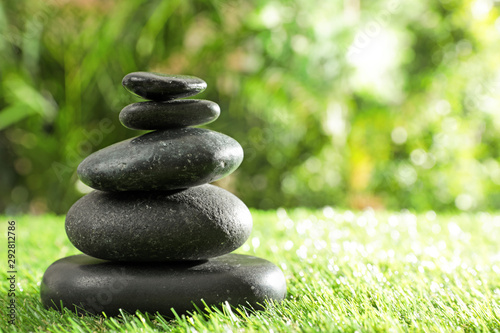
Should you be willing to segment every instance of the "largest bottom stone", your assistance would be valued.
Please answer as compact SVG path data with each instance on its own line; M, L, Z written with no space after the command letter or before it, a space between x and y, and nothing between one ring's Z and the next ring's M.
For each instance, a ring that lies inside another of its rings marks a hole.
M218 305L226 301L233 306L250 306L258 309L267 300L281 301L286 295L286 281L280 269L270 262L263 259L244 255L228 254L219 257L201 261L194 261L159 263L154 264L114 262L97 259L86 255L77 255L61 259L52 264L45 273L41 285L41 299L45 307L59 309L66 307L73 311L97 314L104 312L108 315L117 315L121 309L132 314L137 310L144 312L172 315L171 307L179 314L195 309L194 304L200 308L204 307L202 300L208 305Z

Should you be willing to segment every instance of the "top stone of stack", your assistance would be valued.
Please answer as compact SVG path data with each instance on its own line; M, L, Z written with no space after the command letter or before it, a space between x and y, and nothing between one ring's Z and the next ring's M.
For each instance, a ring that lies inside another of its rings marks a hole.
M165 75L156 73L142 72L134 72L125 76L122 81L122 85L130 92L142 98L155 101L166 101L178 98L193 96L205 90L207 86L206 82L199 78L193 76L183 75Z

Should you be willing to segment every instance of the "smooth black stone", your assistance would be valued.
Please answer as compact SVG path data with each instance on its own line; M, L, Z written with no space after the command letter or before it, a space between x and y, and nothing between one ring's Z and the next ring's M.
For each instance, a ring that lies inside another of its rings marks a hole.
M176 128L208 124L218 118L220 114L220 109L217 103L206 100L184 99L162 102L142 102L131 104L122 109L119 116L121 123L127 128L140 130L150 130Z
M241 164L243 157L243 150L237 141L223 134L211 130L190 127L186 128L150 132L144 135L117 143L100 150L88 156L78 167L77 172L82 182L96 189L106 191L127 191L170 190L190 187L212 182L230 174Z
M207 86L206 82L199 78L193 76L183 75L167 75L158 73L142 72L133 72L125 76L122 81L122 85L130 92L140 97L151 100L158 101L164 101L179 98L193 96L205 90Z
M252 227L252 216L244 203L231 193L219 187L207 184L175 192L156 191L150 192L113 192L93 191L76 202L69 210L66 217L66 232L73 245L86 254L97 258L124 261L156 261L205 259L226 254L240 247L249 237Z
M266 300L282 301L286 295L286 281L280 269L268 261L260 258L245 255L230 254L200 262L183 262L155 264L133 263L120 263L100 260L84 255L77 255L61 259L52 264L45 273L41 285L41 300L45 307L61 310L61 304L72 311L99 314L104 312L109 316L119 315L119 308L131 314L137 311L172 316L172 307L179 315L195 309L193 302L200 310L205 308L201 300L210 306L219 306L226 301L232 306L243 306L261 309Z

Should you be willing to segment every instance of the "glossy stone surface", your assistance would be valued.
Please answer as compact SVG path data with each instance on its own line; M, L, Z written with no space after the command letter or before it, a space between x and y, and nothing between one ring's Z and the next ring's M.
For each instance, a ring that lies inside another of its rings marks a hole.
M233 306L250 306L260 310L265 300L282 301L286 295L286 281L280 269L273 264L263 259L245 255L230 254L199 262L181 262L152 265L140 263L120 263L100 260L84 255L77 255L61 259L52 264L45 273L41 285L41 297L43 305L47 308L54 308L60 310L60 303L72 311L84 312L82 310L95 314L118 315L120 309L133 314L137 310L154 314L158 312L163 315L172 316L171 307L179 314L194 310L193 301L200 309L204 308L201 298L209 305L219 305L226 301Z
M249 237L252 227L252 217L246 205L234 195L219 187L207 184L175 192L156 191L152 192L113 192L93 191L76 202L69 210L66 217L66 232L73 245L83 252L96 258L125 261L155 261L204 259L229 253L242 245Z
M126 127L131 129L148 130L176 128L208 124L218 118L220 114L220 109L217 103L205 100L184 99L162 102L142 102L131 104L122 109L119 116L121 123Z
M100 150L87 157L78 167L77 171L81 181L93 188L106 191L163 190L170 190L190 187L212 182L230 174L239 166L243 158L243 150L237 141L223 134L211 130L196 128L182 128L153 132L120 142Z
M168 75L156 73L144 72L133 72L125 76L122 81L122 85L130 92L140 97L151 100L158 101L164 101L179 98L193 96L205 90L207 86L206 82L199 78L193 76L183 75Z

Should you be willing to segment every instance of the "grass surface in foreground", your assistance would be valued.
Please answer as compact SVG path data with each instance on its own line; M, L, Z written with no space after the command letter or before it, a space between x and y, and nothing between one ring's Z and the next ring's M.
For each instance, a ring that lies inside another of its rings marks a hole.
M408 212L393 213L337 211L328 207L317 211L303 209L270 211L252 211L254 218L254 229L247 243L237 252L266 258L280 266L285 273L288 284L288 297L282 304L270 304L268 310L252 314L241 310L210 310L206 315L196 314L171 320L139 313L112 318L100 317L80 317L71 313L60 313L43 309L39 299L39 283L46 268L53 262L62 257L79 253L67 240L64 230L64 216L16 217L17 293L17 326L7 326L6 312L7 292L6 246L1 247L0 328L4 331L95 332L202 331L218 332L239 331L344 331L348 332L447 331L500 331L500 215L486 213L440 216L432 212L416 216ZM1 217L2 244L6 244L7 221L12 217Z

